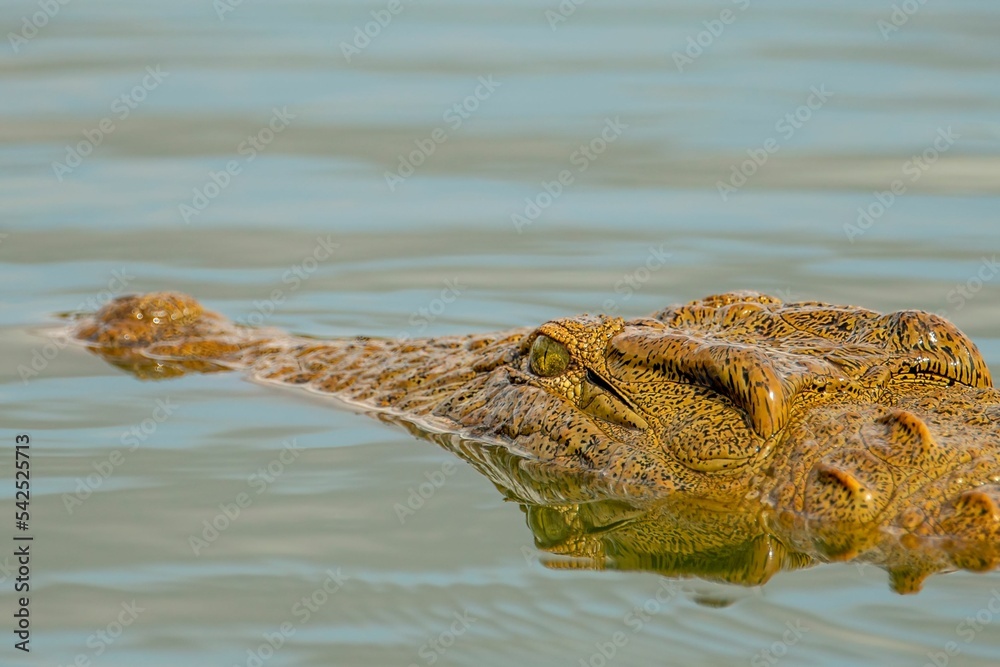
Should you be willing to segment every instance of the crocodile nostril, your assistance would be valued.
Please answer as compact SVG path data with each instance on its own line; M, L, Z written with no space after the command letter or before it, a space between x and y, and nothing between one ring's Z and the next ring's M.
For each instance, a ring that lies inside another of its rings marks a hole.
M126 346L141 345L186 335L189 328L207 314L197 300L182 294L161 292L138 296L126 296L115 299L92 316L82 321L77 330L77 338L107 345L116 344Z

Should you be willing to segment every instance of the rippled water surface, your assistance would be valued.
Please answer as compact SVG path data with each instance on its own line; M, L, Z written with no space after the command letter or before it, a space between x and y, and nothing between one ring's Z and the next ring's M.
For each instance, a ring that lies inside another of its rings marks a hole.
M661 603L657 575L545 568L520 509L454 456L400 430L317 400L221 374L142 383L80 350L46 347L45 329L59 312L91 308L117 292L179 289L233 318L318 335L433 336L536 324L555 316L605 310L631 316L727 289L758 289L782 296L944 312L975 340L991 365L1000 369L1000 278L993 262L1000 243L1000 11L994 1L903 3L849 1L811 5L792 1L672 2L530 2L288 2L75 0L61 4L11 0L0 6L0 241L4 443L25 432L32 437L31 654L16 652L9 629L15 601L9 544L0 555L4 625L1 665L588 665L996 665L1000 655L1000 575L951 574L931 578L920 595L896 596L879 568L832 564L780 575L759 589L685 580ZM8 448L1 464L4 535L13 534L13 458ZM252 502L199 549L191 542L242 494ZM395 508L424 482L443 479L414 514L401 520Z

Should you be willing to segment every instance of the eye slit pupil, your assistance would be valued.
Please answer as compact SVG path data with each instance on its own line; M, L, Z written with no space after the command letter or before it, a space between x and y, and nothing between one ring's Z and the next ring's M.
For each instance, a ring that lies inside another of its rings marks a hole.
M536 374L543 377L554 377L564 372L569 365L570 357L569 352L564 345L545 335L539 335L532 344L529 361L531 370Z

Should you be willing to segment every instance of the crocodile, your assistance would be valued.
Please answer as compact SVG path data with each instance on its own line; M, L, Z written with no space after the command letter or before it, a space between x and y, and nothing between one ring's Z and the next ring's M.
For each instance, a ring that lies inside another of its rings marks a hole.
M239 369L258 382L301 387L398 424L459 454L525 509L537 546L553 556L549 566L616 567L760 584L779 571L824 562L856 560L886 569L894 591L917 592L929 574L950 570L990 571L1000 562L1000 396L977 346L947 319L915 309L888 313L811 301L788 303L766 294L746 291L714 295L629 320L607 315L580 315L500 332L413 339L360 337L324 340L235 324L184 294L165 292L118 297L95 313L77 315L70 334L104 359L146 380Z

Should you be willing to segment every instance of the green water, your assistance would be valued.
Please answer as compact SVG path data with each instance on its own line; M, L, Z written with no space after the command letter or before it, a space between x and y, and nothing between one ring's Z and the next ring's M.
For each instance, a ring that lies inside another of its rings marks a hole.
M223 13L208 0L162 4L72 0L25 40L10 39L41 20L39 3L17 0L0 7L0 222L3 457L0 461L4 536L14 536L13 436L31 435L31 654L14 651L12 540L0 555L1 665L345 665L915 665L994 665L1000 662L1000 576L959 573L933 577L918 596L893 595L881 570L840 563L782 574L762 588L744 588L644 574L549 569L541 565L523 513L473 470L433 444L318 399L247 383L235 375L191 376L163 383L140 382L76 348L45 347L56 313L98 305L113 292L182 289L232 318L315 335L438 335L538 324L551 317L609 309L629 317L726 289L754 288L782 296L945 313L977 342L992 367L1000 368L1000 280L992 263L1000 245L1000 8L987 1L929 2L893 18L893 3L849 1L821 7L791 2L584 2L563 17L557 3L413 2L390 3L244 2ZM204 547L191 544L241 493L252 502ZM401 521L394 508L424 482L445 478L416 513ZM352 43L374 13L385 22L363 50Z

